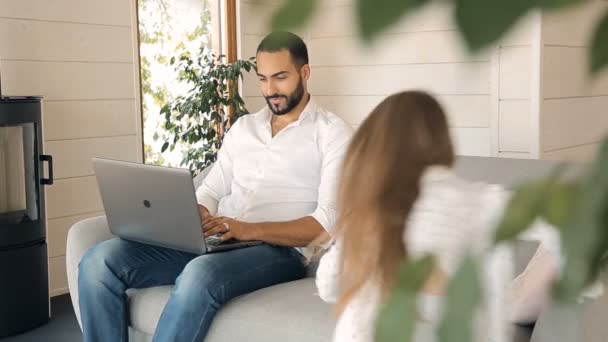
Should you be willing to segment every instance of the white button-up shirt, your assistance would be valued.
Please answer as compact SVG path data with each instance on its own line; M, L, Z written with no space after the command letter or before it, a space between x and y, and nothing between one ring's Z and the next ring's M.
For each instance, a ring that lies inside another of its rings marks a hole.
M256 113L243 116L237 120L225 137L216 162L196 192L198 203L206 207L212 215L224 216L251 223L260 222L280 222L293 220L307 216L312 216L329 232L336 221L336 200L337 180L343 158L352 134L352 128L339 117L315 104L311 98L298 120L288 125L273 137L271 125L272 112L267 107Z

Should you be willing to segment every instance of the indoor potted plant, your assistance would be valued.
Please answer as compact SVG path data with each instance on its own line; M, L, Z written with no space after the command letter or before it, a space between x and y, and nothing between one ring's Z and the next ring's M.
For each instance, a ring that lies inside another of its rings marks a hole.
M255 69L254 56L248 60L238 60L232 63L226 62L223 55L218 56L212 51L202 47L200 53L193 58L188 52L183 52L180 56L171 58L170 64L175 66L179 74L179 80L186 83L189 87L185 95L179 96L172 100L161 108L161 114L164 118L162 137L165 141L161 149L162 153L168 149L173 150L178 143L187 147L180 165L188 167L193 174L197 174L215 161L217 152L221 146L224 136L234 122L241 116L248 113L243 100L238 91L238 81L244 73Z

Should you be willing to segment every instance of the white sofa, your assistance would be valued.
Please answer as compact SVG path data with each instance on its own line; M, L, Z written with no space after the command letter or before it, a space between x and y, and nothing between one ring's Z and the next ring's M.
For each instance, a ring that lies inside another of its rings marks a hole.
M220 311L216 317L206 340L214 342L239 341L258 342L278 341L285 342L330 342L334 324L331 307L320 300L316 294L313 278L315 267L314 262L309 268L309 277L304 279L271 287L234 299ZM551 307L544 311L536 327L517 327L516 340L524 342L568 342L572 341L603 342L608 341L608 324L603 324L608 318L608 298L604 298L567 309ZM546 175L557 163L549 161L505 159L477 157L459 157L455 170L462 176L472 180L503 184L509 188L525 180ZM96 217L79 222L71 228L68 237L66 256L69 287L75 311L79 320L78 291L78 264L85 251L96 243L113 237L108 230L105 217ZM145 289L129 290L130 320L130 341L149 341L173 286L163 286ZM516 268L521 269L534 251L534 246L522 244L516 250ZM421 324L416 329L422 341L432 341L432 336L428 326ZM569 330L568 334L560 333L560 329Z

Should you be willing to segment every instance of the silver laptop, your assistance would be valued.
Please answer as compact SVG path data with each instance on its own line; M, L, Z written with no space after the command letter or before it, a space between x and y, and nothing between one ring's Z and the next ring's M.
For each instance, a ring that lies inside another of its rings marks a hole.
M202 254L252 246L261 244L261 241L234 241L220 242L216 236L204 239L192 177L189 170L98 158L93 158L93 164L107 218L110 231L121 238L198 254Z

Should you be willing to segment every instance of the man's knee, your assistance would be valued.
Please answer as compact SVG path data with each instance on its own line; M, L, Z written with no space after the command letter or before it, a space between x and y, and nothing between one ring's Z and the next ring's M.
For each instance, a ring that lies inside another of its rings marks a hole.
M90 248L83 256L79 264L79 282L91 283L95 283L107 280L106 278L114 276L113 266L115 266L116 260L121 258L122 253L121 252L124 248L124 241L120 239L113 239L104 241Z
M176 286L173 291L178 296L183 295L183 297L193 299L198 296L208 297L204 300L211 300L221 305L225 301L224 294L225 294L224 287L225 283L223 277L225 274L218 266L212 262L208 256L200 256L189 262L176 280Z

